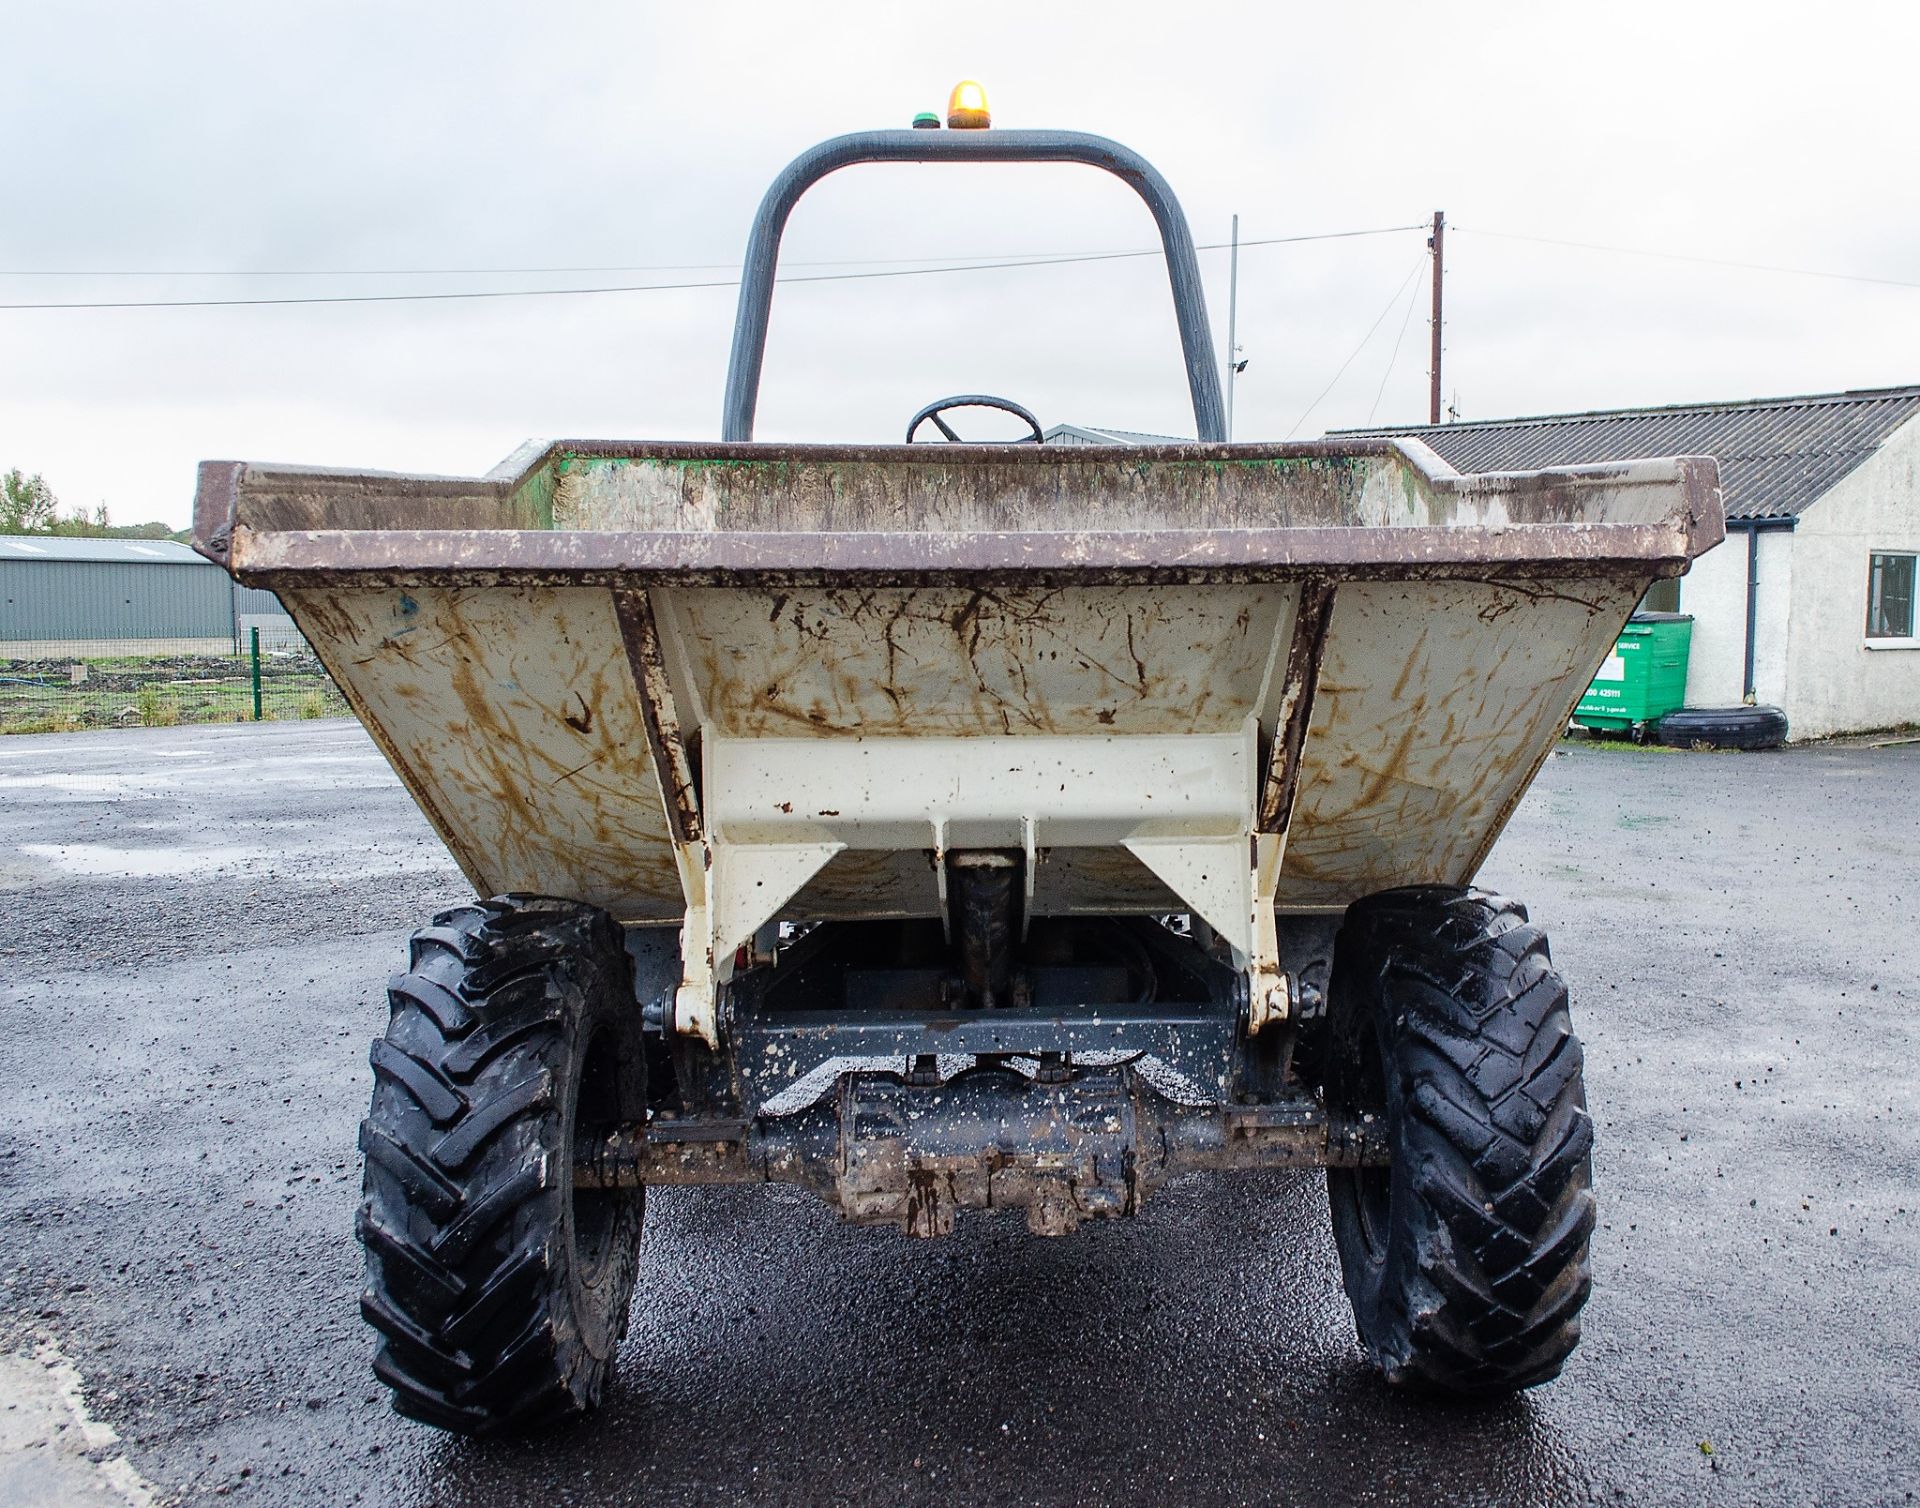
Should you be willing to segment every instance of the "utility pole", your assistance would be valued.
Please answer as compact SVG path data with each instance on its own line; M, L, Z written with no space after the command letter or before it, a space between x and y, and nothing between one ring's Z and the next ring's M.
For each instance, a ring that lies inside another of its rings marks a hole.
M1241 365L1237 340L1237 278L1239 217L1236 213L1232 218L1230 263L1229 334L1226 382L1226 436L1229 441L1233 440L1234 393L1236 376Z
M1431 234L1428 241L1432 264L1430 386L1429 424L1439 425L1442 415L1442 344L1444 211L1435 210L1433 217Z

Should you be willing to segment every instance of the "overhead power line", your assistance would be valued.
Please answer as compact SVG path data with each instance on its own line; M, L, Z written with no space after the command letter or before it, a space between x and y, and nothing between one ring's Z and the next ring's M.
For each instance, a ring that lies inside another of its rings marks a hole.
M120 278L179 277L460 276L577 275L615 273L712 271L738 268L737 260L712 263L628 264L534 267L400 268L73 269L39 268L0 269L0 277L81 277ZM923 257L877 257L844 259L786 260L784 265L795 267L898 267L952 263L971 265L983 259L948 256ZM1424 228L1420 223L1242 241L1243 246L1262 246L1370 236ZM1091 253L1068 251L996 253L984 258L996 264L1006 259L1071 260L1086 256L1130 255L1142 257L1160 255L1160 247L1117 253ZM1197 244L1200 251L1229 249L1229 242Z
M1423 254L1391 295L1379 314L1325 386L1289 430L1284 438L1291 439L1311 414L1330 393L1388 316L1419 273L1426 265L1427 257Z
M303 295L229 299L37 301L0 303L0 310L147 309L392 303L596 295L738 287L739 277L721 279L561 288L469 290L375 294ZM779 278L780 283L810 283L860 280L1089 263L1161 256L1161 248L1093 253L1050 254L929 266L888 266L866 271L811 274ZM1242 247L1288 244L1381 235L1424 228L1418 225L1402 225L1241 241ZM1207 243L1196 250L1226 250L1226 243Z
M738 277L669 282L526 289L474 289L366 294L293 295L249 298L65 300L0 302L0 310L154 309L403 303L603 295L738 287ZM733 263L561 267L257 269L0 269L0 277L75 277L132 278L525 276L720 270L733 268ZM966 262L947 258L889 258L795 261L788 266L870 268L874 270L779 277L781 283L828 282L1080 264L1160 256L1161 248L1101 252L1024 253ZM1775 274L1903 288L1920 288L1920 281L1707 256L1688 253L1453 225L1448 229L1494 239ZM1243 240L1245 248L1367 237L1428 229L1424 223ZM1199 251L1227 250L1228 242L1197 245Z
M1907 288L1920 288L1920 281L1828 270L1736 260L1657 249L1622 246L1522 233L1489 230L1465 227L1465 234L1522 242L1776 274ZM1449 231L1460 232L1462 227L1449 224Z
M1383 370L1381 380L1373 403L1369 410L1366 423L1371 425L1384 395L1385 390L1397 362L1405 334L1410 324L1411 315L1417 302L1417 287L1410 278L1405 313L1388 362Z
M663 272L726 271L738 266L737 262L708 263L612 264L549 266L337 268L162 268L140 269L61 268L2 268L0 277L99 278L231 278L493 276L561 276ZM1920 287L1920 280L1758 262L1518 232L1455 225L1447 228L1489 238L1786 275L1908 288ZM1158 247L1122 252L1011 252L987 259L966 260L947 257L787 260L788 267L873 267L905 270L923 266L935 271L964 271L978 268L1160 255ZM1243 246L1252 247L1352 238L1427 229L1425 222L1411 224L1241 241ZM479 291L470 296L523 296L560 292L639 291L624 287L611 289ZM1227 250L1229 242L1198 244L1199 251ZM727 286L722 281L687 286ZM74 307L67 304L49 304L44 307Z

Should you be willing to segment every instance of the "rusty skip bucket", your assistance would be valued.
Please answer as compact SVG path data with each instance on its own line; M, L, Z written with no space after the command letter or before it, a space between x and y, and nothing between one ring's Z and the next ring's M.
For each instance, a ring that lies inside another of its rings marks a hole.
M1713 462L1695 458L1463 479L1417 442L1380 440L1345 445L1201 445L1125 450L1030 446L813 447L562 442L530 446L489 477L473 481L209 462L195 514L202 550L280 597L480 895L526 890L594 902L623 922L689 926L682 1027L710 1034L712 990L764 922L942 915L948 849L1023 850L1029 915L1195 912L1250 964L1264 964L1263 917L1334 910L1383 887L1472 877L1634 605L1653 579L1677 574L1723 532Z

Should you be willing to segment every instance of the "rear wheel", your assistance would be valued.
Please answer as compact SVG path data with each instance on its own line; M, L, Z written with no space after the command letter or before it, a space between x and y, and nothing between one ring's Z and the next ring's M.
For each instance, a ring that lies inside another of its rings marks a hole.
M613 1366L634 1284L644 1196L640 1190L575 1190L572 1177L574 1139L645 1115L645 1058L619 929L603 911L567 902L514 895L446 912L410 940L410 969L390 982L391 1025L371 1051L377 1086L359 1141L367 1163L358 1229L368 1260L362 1312L383 1338L373 1365L403 1414L468 1435L521 1427L582 1412L597 1404Z
M1585 1106L1581 1048L1569 1025L1566 987L1549 960L1546 938L1517 903L1462 887L1421 886L1385 892L1351 906L1336 943L1327 1038L1327 1099L1336 1113L1384 1117L1392 1156L1388 1168L1328 1171L1334 1233L1360 1338L1372 1362L1389 1380L1460 1395L1497 1396L1556 1377L1579 1338L1579 1313L1590 1291L1592 1125Z

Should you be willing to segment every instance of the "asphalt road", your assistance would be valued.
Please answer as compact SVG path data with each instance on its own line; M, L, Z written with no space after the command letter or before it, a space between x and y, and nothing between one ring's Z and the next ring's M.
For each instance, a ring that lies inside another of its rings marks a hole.
M7 739L0 754L0 1357L63 1353L113 1444L91 1450L145 1478L163 1500L481 1505L589 1503L1910 1503L1920 1488L1920 1140L1914 1092L1920 1079L1920 746L1725 756L1578 749L1550 761L1482 878L1530 902L1572 984L1598 1128L1596 1282L1583 1344L1561 1380L1518 1401L1465 1410L1389 1396L1360 1368L1316 1174L1176 1183L1135 1219L1044 1242L1012 1219L967 1218L945 1243L852 1229L793 1191L664 1191L652 1199L633 1325L608 1407L534 1444L464 1444L398 1419L370 1378L352 1230L368 1040L384 1026L383 983L411 926L464 895L459 877L356 726L331 723Z

